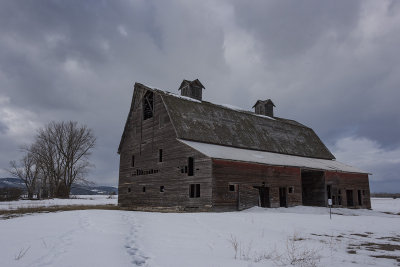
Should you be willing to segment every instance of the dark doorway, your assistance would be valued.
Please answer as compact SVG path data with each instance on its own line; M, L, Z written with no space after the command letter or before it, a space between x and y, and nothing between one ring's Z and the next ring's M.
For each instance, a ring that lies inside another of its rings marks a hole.
M324 173L323 171L307 170L301 170L302 192L302 199L303 205L308 206L326 206L326 197Z
M270 207L269 189L268 187L259 187L260 204L261 207Z
M280 207L287 207L287 200L286 187L280 187L279 189L279 193Z
M354 206L353 195L353 190L346 190L347 206L349 207Z
M362 199L361 190L358 190L358 205L361 206L362 206Z

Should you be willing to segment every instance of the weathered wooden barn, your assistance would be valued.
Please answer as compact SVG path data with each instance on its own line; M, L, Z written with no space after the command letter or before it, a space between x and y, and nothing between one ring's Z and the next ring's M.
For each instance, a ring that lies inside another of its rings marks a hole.
M181 96L137 83L135 84L131 105L118 151L120 155L119 188L118 202L120 206L141 210L220 211L245 209L253 206L272 207L284 207L300 205L326 206L330 198L335 207L371 208L368 173L337 161L313 130L295 121L274 116L273 110L275 105L271 100L257 101L253 107L255 112L239 110L228 106L214 104L202 100L203 85L197 79L193 81L184 80L179 87Z

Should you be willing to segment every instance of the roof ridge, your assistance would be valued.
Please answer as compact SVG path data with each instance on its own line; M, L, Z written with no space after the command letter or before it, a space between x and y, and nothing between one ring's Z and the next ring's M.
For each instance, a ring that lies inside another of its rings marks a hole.
M193 99L189 97L183 96L180 95L169 91L164 90L154 87L149 87L145 85L141 84L142 85L150 89L151 90L159 92L168 95L166 96L171 96L184 100L189 101L196 102L200 104L208 104L216 106L233 111L238 112L252 116L256 116L262 118L268 119L273 121L277 121L282 123L289 124L296 127L311 129L311 128L301 123L296 121L296 120L278 117L270 117L265 115L257 114L253 112L250 110L240 110L228 107L223 104L214 103L209 101ZM282 120L288 120L293 121L301 125L290 123Z

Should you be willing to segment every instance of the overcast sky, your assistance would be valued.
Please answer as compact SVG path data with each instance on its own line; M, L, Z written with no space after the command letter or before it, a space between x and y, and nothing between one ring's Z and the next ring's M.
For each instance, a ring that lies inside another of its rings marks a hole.
M296 120L314 129L339 161L345 162L372 173L370 183L372 192L400 192L400 1L203 1L144 1L22 1L0 1L0 177L9 177L5 170L10 160L21 158L19 147L32 141L37 129L51 121L74 120L93 128L98 139L98 144L91 158L96 167L89 174L91 180L103 185L117 185L119 157L117 150L130 105L134 83L139 82L176 93L182 79L199 79L206 87L202 98L215 103L226 103L250 110L257 99L271 98L276 106L275 115Z

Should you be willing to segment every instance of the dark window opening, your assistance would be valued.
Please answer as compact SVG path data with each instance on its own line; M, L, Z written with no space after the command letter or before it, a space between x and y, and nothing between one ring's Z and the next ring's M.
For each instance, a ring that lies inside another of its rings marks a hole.
M200 196L200 184L190 184L189 189L189 197L192 198L199 198Z
M194 174L194 161L193 157L189 157L188 160L188 176L193 176Z
M234 192L236 191L236 186L234 184L230 184L229 187L229 191Z
M163 150L161 149L159 149L159 162L162 162L163 160Z
M165 190L164 186L160 186L160 192L163 192L161 193L165 192Z
M146 192L146 187L144 186L143 185L142 192Z
M132 155L131 160L131 167L134 167L135 163L135 157L136 156Z
M153 92L148 91L144 96L143 101L143 120L145 120L153 117Z
M132 192L131 191L131 188L129 186L128 188L128 193Z
M292 187L289 187L288 193L292 194L293 192L294 194L294 187L290 186Z
M338 205L342 205L341 198L341 196L338 196Z
M339 188L338 190L338 194L340 195L341 194L341 190Z
M332 197L332 205L336 205L336 197L334 194Z

